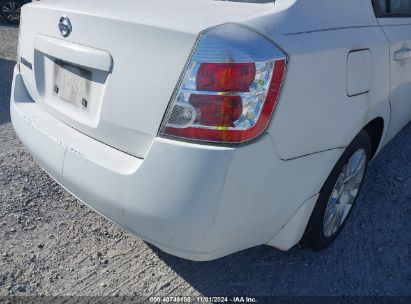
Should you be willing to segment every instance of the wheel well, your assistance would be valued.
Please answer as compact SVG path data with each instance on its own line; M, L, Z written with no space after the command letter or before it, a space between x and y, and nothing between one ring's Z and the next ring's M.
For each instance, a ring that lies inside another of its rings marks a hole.
M372 143L371 159L374 157L377 151L381 141L384 129L384 122L383 118L379 117L378 117L369 122L364 128L364 129L369 135L371 139Z

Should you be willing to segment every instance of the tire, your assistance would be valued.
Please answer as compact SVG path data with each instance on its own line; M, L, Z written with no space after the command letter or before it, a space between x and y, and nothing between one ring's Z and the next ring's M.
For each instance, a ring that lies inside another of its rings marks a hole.
M344 227L352 211L362 186L368 163L370 159L372 144L370 137L366 131L361 131L344 152L333 169L322 188L318 199L306 228L302 241L303 247L318 251L325 249L335 240ZM355 178L354 172L358 174ZM347 203L351 201L351 205Z
M20 20L20 16L21 8L23 4L23 2L19 0L0 0L0 12L1 16L7 23L12 24L18 24Z

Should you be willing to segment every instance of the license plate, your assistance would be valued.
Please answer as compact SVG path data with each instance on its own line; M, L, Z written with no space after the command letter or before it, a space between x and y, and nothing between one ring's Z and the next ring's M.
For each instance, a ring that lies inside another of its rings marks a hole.
M85 69L75 66L61 62L55 62L54 67L54 75L53 94L62 100L83 109L89 108L89 104L91 84L91 72Z

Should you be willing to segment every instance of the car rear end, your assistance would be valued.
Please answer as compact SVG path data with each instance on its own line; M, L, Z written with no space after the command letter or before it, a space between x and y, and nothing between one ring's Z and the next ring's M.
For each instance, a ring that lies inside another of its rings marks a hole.
M36 160L56 181L93 209L139 236L166 251L188 259L209 260L243 249L269 242L304 202L315 202L316 188L304 182L320 161L332 164L338 152L314 156L290 163L279 158L267 130L285 84L287 54L278 45L252 28L243 25L242 21L269 14L281 14L286 8L277 8L272 4L240 4L206 0L177 9L188 0L164 1L125 1L126 10L113 13L111 1L72 1L68 2L53 1L28 5L23 8L18 64L15 70L11 103L12 121L17 134ZM298 191L290 191L290 183L300 184ZM202 21L197 18L196 13L207 10ZM308 170L301 174L301 164Z

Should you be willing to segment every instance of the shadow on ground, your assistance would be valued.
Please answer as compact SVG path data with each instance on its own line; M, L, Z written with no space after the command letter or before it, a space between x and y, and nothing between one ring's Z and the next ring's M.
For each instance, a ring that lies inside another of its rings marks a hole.
M14 67L16 63L13 61L8 60L0 59L0 71L2 72L0 76L0 125L5 123L10 122L10 112L9 108L10 100L10 93L12 81L13 71Z
M377 296L411 296L411 269L410 265L411 229L411 123L382 151L368 170L366 183L348 224L335 243L325 251L319 252L307 251L298 246L287 252L281 252L267 246L256 247L212 262L191 262L168 255L152 247L156 254L164 261L179 275L197 290L207 296L225 295L284 296L314 295Z

